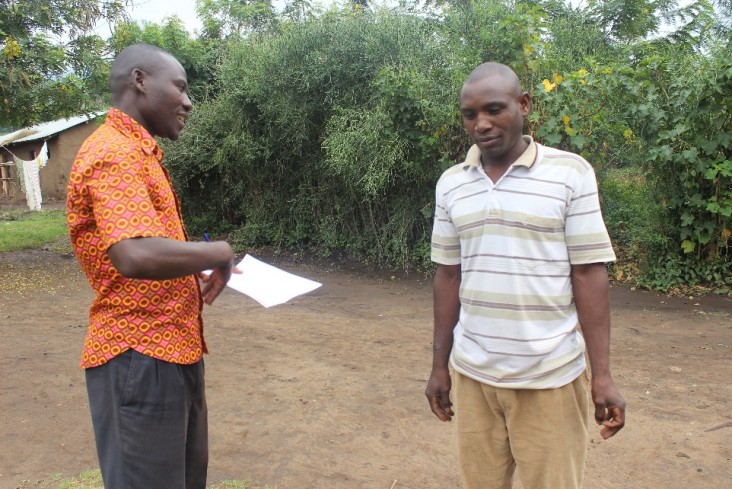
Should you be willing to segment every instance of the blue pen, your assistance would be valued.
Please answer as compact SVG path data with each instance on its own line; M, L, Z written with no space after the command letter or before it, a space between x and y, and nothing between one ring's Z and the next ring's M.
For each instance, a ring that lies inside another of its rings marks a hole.
M210 237L208 233L203 233L203 238L205 242L210 242Z

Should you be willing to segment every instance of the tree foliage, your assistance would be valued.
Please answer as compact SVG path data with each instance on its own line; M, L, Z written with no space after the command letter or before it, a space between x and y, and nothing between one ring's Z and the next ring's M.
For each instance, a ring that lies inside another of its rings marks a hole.
M271 0L196 0L196 10L204 25L204 34L210 38L224 38L232 36L241 37L254 32L266 31L277 23L276 11ZM298 10L306 9L306 5L301 2L296 4L288 4Z
M729 120L728 106L708 101L726 97L726 39L712 5L702 0L678 7L674 2L596 2L583 8L558 1L521 1L475 0L439 3L439 9L426 10L410 5L398 9L334 7L325 12L304 11L279 18L276 25L230 42L217 75L216 98L198 108L179 144L169 150L176 184L181 188L194 228L227 231L242 246L269 244L316 249L323 253L345 250L356 256L405 267L427 266L434 183L444 169L462 159L468 146L457 110L457 95L464 77L479 63L490 60L510 64L532 95L534 108L525 129L542 142L582 154L594 164L599 177L604 210L620 255L638 266L617 265L618 275L633 268L637 279L656 288L669 288L681 280L729 287L729 154L726 143ZM669 273L669 264L684 265L685 273Z
M5 0L0 5L0 110L4 125L18 127L93 110L97 107L97 89L105 77L105 66L103 58L106 48L105 42L92 32L94 27L101 20L112 22L124 17L126 2L121 0L82 1L76 0Z
M173 179L181 194L191 232L226 232L240 247L266 245L311 249L324 254L344 251L359 258L393 266L428 268L435 182L443 170L462 160L470 143L463 131L457 106L459 89L467 74L482 61L500 61L513 68L532 97L533 109L524 129L540 142L582 154L594 166L599 179L603 212L621 261L612 268L615 275L662 291L681 285L707 284L728 291L732 288L732 268L729 258L732 221L732 64L732 13L729 0L595 0L585 4L560 0L451 0L405 1L395 8L351 0L325 9L307 0L288 0L279 13L270 0L198 0L197 7L205 28L194 39L176 17L159 24L125 22L113 7L121 3L35 0L32 7L0 21L3 55L2 90L17 90L2 109L17 116L28 103L34 118L92 106L104 90L109 58L131 43L147 42L172 52L187 70L195 108L177 144L164 143ZM118 20L109 41L86 35L89 24L107 15ZM61 31L72 33L68 46L48 39ZM44 12L43 5L56 7L53 22ZM62 16L82 12L91 12L73 19Z
M181 20L176 16L165 18L161 24L146 22L137 22L123 21L116 24L108 42L112 58L127 46L139 43L145 43L162 48L177 58L185 69L187 74L190 95L194 103L214 95L215 79L215 71L221 54L224 48L220 42L203 37L193 38Z
M195 215L208 214L207 224L226 222L241 229L238 234L245 244L311 245L325 249L347 249L352 252L406 265L416 258L410 245L426 236L430 221L419 211L431 204L433 183L440 170L440 160L446 167L456 156L454 97L458 86L445 68L450 61L428 41L435 28L429 19L396 15L384 10L374 15L336 9L314 20L285 26L280 32L233 46L220 71L221 96L196 115L170 162ZM203 197L210 193L223 196L224 204L206 212Z
M711 262L728 257L732 222L732 63L730 51L726 50L717 56L689 58L670 53L667 57L658 56L644 61L635 75L636 79L655 79L656 84L648 89L648 97L656 101L653 112L646 110L638 120L651 135L648 147L648 166L655 178L664 185L663 200L677 224L677 241L684 253L693 254L700 260Z

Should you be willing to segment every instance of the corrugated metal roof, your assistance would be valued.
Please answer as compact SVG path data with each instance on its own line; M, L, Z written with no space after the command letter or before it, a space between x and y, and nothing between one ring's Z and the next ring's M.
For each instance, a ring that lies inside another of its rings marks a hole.
M66 118L40 124L21 129L11 133L0 136L0 146L4 146L17 143L33 141L48 138L65 130L98 117L106 113L108 111L98 111L88 115L84 115L66 119Z

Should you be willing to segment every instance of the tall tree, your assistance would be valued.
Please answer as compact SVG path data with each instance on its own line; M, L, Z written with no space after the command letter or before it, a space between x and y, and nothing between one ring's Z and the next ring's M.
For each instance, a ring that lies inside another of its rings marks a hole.
M193 38L181 20L176 16L165 18L161 24L146 22L119 22L114 28L113 33L108 42L113 56L128 46L138 43L145 43L159 47L174 55L186 70L191 98L196 102L208 97L215 88L215 68L224 44L216 39L210 39L203 37Z
M277 20L276 11L271 0L196 0L196 11L204 26L204 35L213 38L241 37L254 32L263 32L275 25Z
M103 57L107 45L92 30L101 21L114 22L125 17L125 7L130 4L130 0L3 0L0 5L0 112L5 126L19 127L64 116L68 116L95 109L95 89L104 77L105 64Z
M315 12L313 4L308 0L287 0L281 15L284 19L288 19L293 22L304 21L314 16Z
M622 41L638 41L658 32L661 26L664 16L673 11L677 5L677 0L590 0L589 5L594 12L595 19L608 30L608 34Z

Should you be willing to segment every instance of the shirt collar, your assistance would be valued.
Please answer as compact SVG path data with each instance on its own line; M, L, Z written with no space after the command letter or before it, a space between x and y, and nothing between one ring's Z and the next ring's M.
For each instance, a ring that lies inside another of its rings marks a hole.
M163 157L163 151L159 146L154 137L140 124L130 116L113 106L108 112L105 122L126 136L134 140L141 146L143 151L147 154L156 157L160 162Z
M531 136L523 135L523 140L527 142L528 146L522 154L511 166L523 166L527 168L531 168L535 162L538 152L538 146ZM471 167L479 168L482 166L481 161L481 153L479 148L477 145L473 145L466 155L465 164Z

